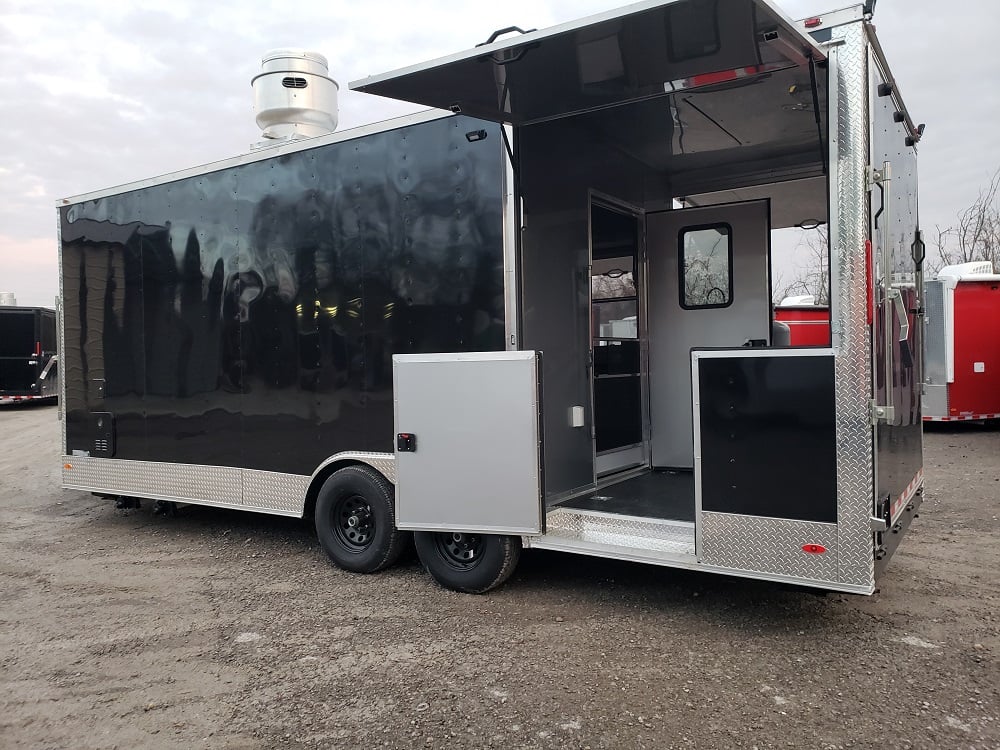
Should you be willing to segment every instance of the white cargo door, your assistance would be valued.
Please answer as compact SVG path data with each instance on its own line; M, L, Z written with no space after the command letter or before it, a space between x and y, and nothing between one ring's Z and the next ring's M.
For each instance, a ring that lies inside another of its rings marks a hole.
M544 515L541 485L540 368L538 355L531 351L394 355L393 364L396 447L396 523L400 529L519 534L541 534Z

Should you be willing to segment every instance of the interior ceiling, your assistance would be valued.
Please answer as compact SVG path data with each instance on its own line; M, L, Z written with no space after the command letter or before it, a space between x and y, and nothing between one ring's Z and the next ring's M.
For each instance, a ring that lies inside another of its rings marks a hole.
M725 80L727 72L740 77L805 64L807 59L824 60L824 52L809 38L760 0L689 0L656 4L641 3L568 24L491 43L446 58L351 83L352 89L523 126L638 101Z
M574 118L580 127L597 129L602 140L655 171L667 173L677 195L739 185L742 178L751 182L770 182L822 173L821 139L816 121L812 86L807 68L795 67L740 79L730 84L686 91L625 106L607 109ZM820 122L826 122L825 91L819 90Z
M688 196L684 196L686 205L695 206L702 206L747 201L764 198L771 198L771 224L773 229L792 227L809 220L827 223L827 192L825 177L810 178Z

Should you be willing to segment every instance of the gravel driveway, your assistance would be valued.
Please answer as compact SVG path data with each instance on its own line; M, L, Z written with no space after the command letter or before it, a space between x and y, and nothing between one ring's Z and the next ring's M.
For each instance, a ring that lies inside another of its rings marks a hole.
M307 522L191 506L172 518L153 515L151 502L127 512L89 494L59 489L58 423L54 407L0 409L0 747L5 748L356 748L644 748L1000 748L1000 430L967 425L926 434L927 500L875 596L816 595L772 584L530 550L508 585L484 597L456 594L437 587L412 556L395 569L371 578L343 573L329 566Z

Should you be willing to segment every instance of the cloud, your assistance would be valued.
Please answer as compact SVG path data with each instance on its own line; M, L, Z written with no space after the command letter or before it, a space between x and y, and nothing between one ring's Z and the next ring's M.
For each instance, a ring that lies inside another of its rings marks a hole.
M346 91L351 80L474 47L496 29L516 23L525 28L544 27L605 10L625 0L520 0L479 6L468 12L450 0L429 0L407 4L392 0L370 0L364 3L301 2L293 6L274 0L251 3L139 0L110 4L79 0L46 3L6 0L0 13L0 99L4 104L4 135L0 155L0 229L5 243L19 243L18 257L35 257L43 237L55 243L54 197L74 195L237 155L260 137L253 120L250 80L259 70L261 53L276 46L302 46L322 51L330 59L332 76L341 83L341 127L346 128L417 110L415 106ZM876 15L880 36L913 117L929 124L920 152L922 224L928 229L953 222L956 212L971 202L1000 162L1000 145L992 132L1000 111L1000 87L992 86L982 64L982 51L992 47L993 2L973 0L949 5L946 24L937 5L881 2ZM801 17L818 11L813 0L778 0L790 17ZM54 256L50 256L51 278L55 277Z

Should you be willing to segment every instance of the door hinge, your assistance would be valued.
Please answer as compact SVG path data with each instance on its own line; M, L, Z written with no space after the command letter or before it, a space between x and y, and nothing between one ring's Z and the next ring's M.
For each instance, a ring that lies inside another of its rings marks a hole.
M883 169L877 169L872 165L866 166L866 189L870 192L877 186L881 186L886 182L891 180L891 163L887 161L883 165Z
M892 423L895 417L894 412L894 406L886 406L877 404L873 399L870 403L870 412L871 422L874 426L881 422Z

